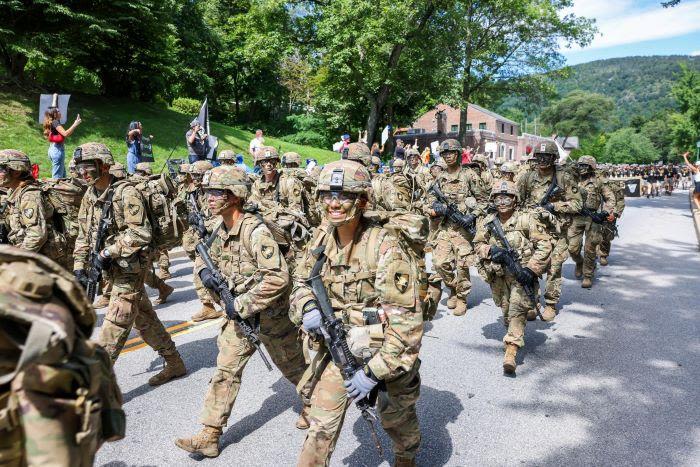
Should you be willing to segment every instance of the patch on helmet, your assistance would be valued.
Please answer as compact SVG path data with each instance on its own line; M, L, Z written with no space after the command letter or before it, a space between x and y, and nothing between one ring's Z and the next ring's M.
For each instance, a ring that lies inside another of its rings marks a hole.
M543 152L547 151L546 150L546 143L542 143L540 147L540 151Z
M204 185L208 185L211 177L211 173L210 171L206 171L203 177L202 184Z

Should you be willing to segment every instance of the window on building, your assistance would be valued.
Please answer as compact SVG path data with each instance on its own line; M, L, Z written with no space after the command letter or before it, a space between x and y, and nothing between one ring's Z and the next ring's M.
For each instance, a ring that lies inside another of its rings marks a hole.
M467 123L466 126L466 130L472 130L472 123Z
M511 161L513 160L513 155L514 151L513 147L509 147L508 154L508 160ZM512 130L512 127L511 128Z
M510 125L510 134L513 135L514 131L514 126L512 125Z
M505 124L503 123L501 123L501 133L505 133Z
M458 131L458 125L451 125L451 127L450 131L453 133L459 132Z
M486 128L486 123L484 122L480 123L479 124L479 129L481 130L485 130Z

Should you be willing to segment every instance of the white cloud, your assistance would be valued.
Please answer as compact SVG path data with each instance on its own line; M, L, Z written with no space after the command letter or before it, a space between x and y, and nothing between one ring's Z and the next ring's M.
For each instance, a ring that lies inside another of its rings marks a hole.
M586 49L602 48L645 41L679 36L700 30L700 0L685 1L673 8L661 8L660 3L654 3L650 9L634 11L634 2L625 0L616 1L592 0L585 0L576 3L571 11L578 15L596 19L599 33ZM576 46L570 50L580 50Z
M700 56L700 50L698 50L691 52L690 55L693 56Z

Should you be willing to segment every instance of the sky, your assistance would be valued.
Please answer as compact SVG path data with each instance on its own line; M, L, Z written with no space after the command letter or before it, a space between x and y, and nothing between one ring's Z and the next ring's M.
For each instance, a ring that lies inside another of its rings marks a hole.
M577 15L595 19L599 31L591 43L583 49L577 46L570 49L562 48L562 52L569 65L608 58L643 55L700 55L700 0L682 0L678 6L671 8L663 8L661 4L663 0L575 0L573 7L568 11Z

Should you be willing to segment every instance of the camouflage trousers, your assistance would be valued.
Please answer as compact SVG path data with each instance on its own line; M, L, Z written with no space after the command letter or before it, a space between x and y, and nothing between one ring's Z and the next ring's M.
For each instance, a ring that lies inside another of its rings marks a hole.
M150 257L149 262L146 267L146 270L144 278L144 284L154 289L159 289L166 284L155 272L153 265L153 261L158 260L160 268L160 263L161 251L153 251ZM167 257L167 250L166 252L165 252Z
M433 241L433 250L432 255L433 267L440 276L446 286L456 292L456 296L461 300L466 301L472 287L470 275L469 266L474 263L474 253L472 245L462 232L451 228L443 228L437 232Z
M252 356L257 353L255 348L248 340L233 321L225 319L217 340L219 352L217 358L217 368L211 379L201 415L200 422L204 425L216 427L226 426L240 387L243 370ZM260 317L260 330L259 337L273 362L279 369L287 380L296 386L307 369L298 333L285 312L275 317L271 317L264 313ZM307 383L299 392L304 405L308 405L312 387L311 383Z
M601 241L598 247L598 255L606 257L610 255L611 243L615 237L614 233L611 229L607 229L603 228L605 229L601 229Z
M158 267L160 271L165 272L169 271L170 265L169 253L167 249L158 249L157 261Z
M152 267L148 258L140 258L135 261L131 261L128 272L115 264L109 272L107 279L111 284L110 302L99 335L98 342L105 348L113 362L116 361L130 333L133 326L147 344L162 356L177 354L174 342L155 312L144 288L144 280L148 269Z
M547 270L545 271L546 275L545 292L545 304L555 306L559 301L561 296L562 282L562 266L568 257L568 245L566 235L561 235L560 239L554 238L556 242L553 248Z
M591 218L587 216L576 216L567 231L568 243L568 250L571 257L577 264L583 264L583 273L584 277L592 277L594 273L597 253L597 245L602 241L601 226L593 222ZM583 246L583 256L580 254Z
M314 388L311 400L311 407L309 415L310 426L298 460L298 466L328 466L344 421L345 414L350 404L340 371L334 363L328 362ZM382 426L391 439L395 456L404 459L414 459L419 448L421 437L416 411L416 404L419 398L421 381L419 373L420 359L410 371L394 379L385 382L386 390L379 391L377 402L377 410Z
M183 235L183 240L182 244L183 248L188 255L190 260L194 261L196 256L195 251L196 246L199 240L198 234L190 227ZM213 306L215 302L209 290L202 284L201 280L197 274L194 274L193 283L197 296L203 305L209 305Z
M490 284L494 301L502 310L503 314L504 323L507 328L507 332L503 340L504 344L514 344L521 348L525 345L524 335L527 318L527 312L534 307L533 301L525 292L522 286L510 275L504 276L495 276L493 280Z

